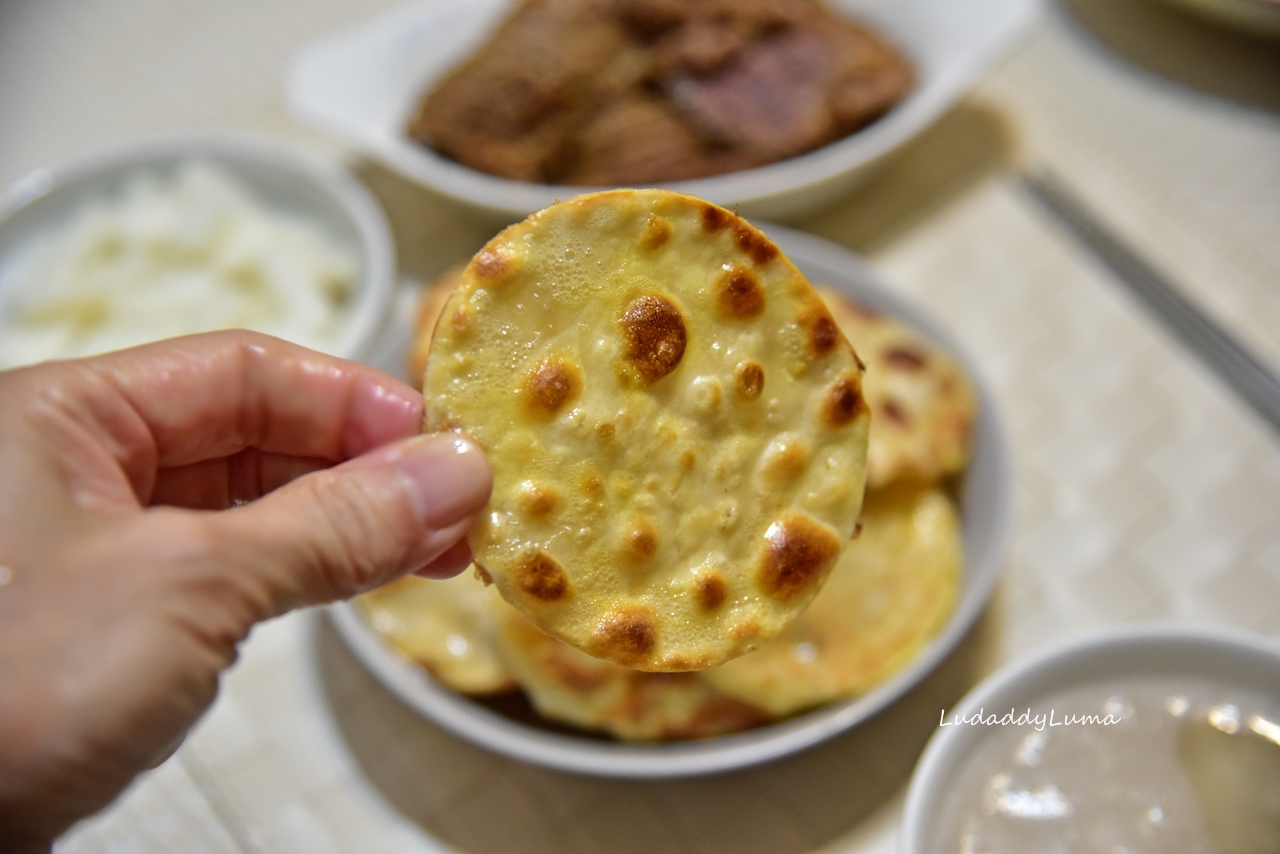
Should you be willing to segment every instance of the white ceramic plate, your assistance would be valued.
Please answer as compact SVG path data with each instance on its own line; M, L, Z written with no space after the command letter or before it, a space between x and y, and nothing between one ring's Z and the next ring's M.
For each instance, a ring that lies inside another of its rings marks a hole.
M947 720L974 716L980 710L1029 708L1048 694L1119 677L1183 677L1202 678L1265 694L1280 695L1280 641L1235 629L1159 623L1110 630L1067 641L1008 665L972 690L954 710L947 710ZM993 731L985 726L952 726L938 731L929 742L913 774L903 818L899 847L900 854L929 854L944 850L937 825L947 799L967 759Z
M945 330L915 307L891 294L854 253L820 239L774 225L762 225L763 229L811 281L836 286L874 309L899 317L928 334L960 360L977 388L980 412L975 432L972 460L961 489L966 571L957 609L946 627L910 666L865 695L749 732L699 741L662 744L624 744L558 733L516 722L437 684L425 670L396 653L369 627L356 607L348 602L333 606L330 613L339 632L361 662L391 691L422 715L459 736L499 753L557 769L604 776L643 778L675 777L719 772L760 763L806 748L864 721L902 696L948 655L977 619L998 581L1005 555L1010 505L1011 476L1005 441L991 397L974 368Z
M60 167L36 169L0 194L0 320L9 302L11 277L6 273L38 239L70 217L85 201L114 195L139 171L168 173L184 162L196 159L211 161L235 175L268 206L308 217L320 223L333 238L345 242L360 253L360 273L347 322L333 350L335 355L356 359L365 358L379 337L393 295L396 262L394 243L384 213L370 192L340 165L261 137L239 134L192 132L160 135L95 151Z
M590 188L542 185L504 179L466 168L409 139L403 130L431 85L478 48L512 7L511 0L418 0L307 46L294 56L285 79L285 101L295 118L335 137L418 182L473 206L518 218ZM824 148L779 163L727 175L663 185L733 208L750 217L782 218L815 208L847 191L877 162L940 116L1016 39L1036 17L1041 0L828 0L833 7L873 24L906 54L916 69L919 84L903 102L875 124Z

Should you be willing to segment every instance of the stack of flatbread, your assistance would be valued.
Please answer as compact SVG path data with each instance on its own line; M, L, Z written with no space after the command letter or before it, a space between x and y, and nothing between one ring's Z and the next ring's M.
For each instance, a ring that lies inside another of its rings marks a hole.
M960 366L925 336L828 288L813 289L759 232L728 212L677 194L621 190L564 202L497 236L466 268L447 272L425 292L409 370L427 379L428 429L464 429L484 446L495 464L495 495L485 521L470 538L477 569L446 582L406 578L359 600L371 624L388 642L457 692L483 696L519 688L545 717L630 740L695 739L747 729L869 690L909 663L945 624L954 607L963 566L960 525L951 490L967 463L975 402ZM589 288L570 309L548 295L553 278ZM764 546L733 553L735 531Z

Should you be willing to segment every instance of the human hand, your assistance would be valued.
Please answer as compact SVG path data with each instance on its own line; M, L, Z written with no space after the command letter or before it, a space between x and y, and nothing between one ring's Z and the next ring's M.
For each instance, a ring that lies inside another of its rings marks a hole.
M42 851L74 821L103 807L138 773L165 760L216 695L218 674L235 660L237 646L255 623L294 608L349 597L407 573L454 575L471 560L463 536L487 501L492 479L483 452L457 436L421 437L421 396L383 373L253 333L231 332L177 339L92 359L52 363L0 374L0 851Z

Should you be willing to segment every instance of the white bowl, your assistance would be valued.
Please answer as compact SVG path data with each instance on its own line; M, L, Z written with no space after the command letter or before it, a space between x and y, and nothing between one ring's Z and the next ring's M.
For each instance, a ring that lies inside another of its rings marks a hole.
M591 188L535 184L500 178L465 167L408 138L404 130L431 85L478 48L513 6L511 0L418 0L313 43L294 55L285 80L285 101L295 118L351 145L411 179L475 207L518 218ZM1036 17L1041 0L827 0L835 8L872 23L905 53L917 71L917 85L904 101L874 124L826 147L778 163L726 175L662 185L733 208L750 217L789 218L839 197L863 178L869 168L935 120L1007 50Z
M5 268L41 237L68 219L87 200L115 195L132 176L142 172L167 173L193 159L209 161L237 176L267 206L315 220L336 240L342 241L358 252L361 267L349 313L332 354L360 360L371 350L383 328L393 295L396 272L395 246L383 211L366 187L340 165L260 137L214 133L178 133L152 137L95 151L60 167L37 169L15 182L0 198L0 313L7 301Z
M388 648L352 603L338 603L329 612L339 633L365 667L411 708L453 733L496 752L551 768L610 777L651 778L674 777L720 772L768 761L813 745L866 720L905 694L952 651L978 618L999 579L1005 556L1010 506L1011 476L1005 441L991 396L972 365L946 330L910 304L892 295L854 253L817 238L778 226L758 224L811 280L836 287L875 309L900 318L922 330L960 360L977 388L979 407L972 458L960 491L966 574L956 610L943 630L909 666L866 694L752 731L699 741L658 744L626 744L559 733L513 721L436 683L425 670Z
M1054 692L1115 678L1152 676L1204 678L1235 687L1280 696L1280 641L1234 629L1161 623L1155 623L1110 630L1063 642L1006 666L971 691L954 710L946 710L947 721L972 717L980 710L1024 709ZM991 727L956 725L939 729L928 744L914 772L907 797L899 843L900 854L931 854L944 849L936 835L944 831L939 825L946 800L967 760L991 733Z

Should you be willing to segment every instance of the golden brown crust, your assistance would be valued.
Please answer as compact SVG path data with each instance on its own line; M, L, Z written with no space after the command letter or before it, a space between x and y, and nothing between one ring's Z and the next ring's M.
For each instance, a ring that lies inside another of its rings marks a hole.
M654 648L657 638L657 629L655 617L647 608L623 606L605 614L597 626L591 651L599 657L625 663L641 659Z
M536 417L549 418L553 416L568 402L580 392L582 385L580 373L576 367L559 358L549 358L538 364L526 379L524 394L528 411Z
M504 658L537 710L546 717L585 728L602 731L622 739L652 741L703 738L746 730L768 722L769 717L753 705L719 694L695 673L645 673L591 657L537 630L514 613L504 621L497 634Z
M733 217L728 211L716 205L706 204L701 210L701 222L704 229L709 232L715 233L729 225Z
M816 298L805 306L799 312L798 321L805 334L805 342L811 357L821 358L833 352L841 341L841 334L826 305Z
M509 279L513 276L518 266L516 257L497 248L481 250L474 258L471 265L471 270L478 279L491 284L500 283Z
M658 547L658 535L652 523L645 519L637 519L631 525L625 536L623 551L628 562L634 564L641 564L652 558Z
M696 583L696 593L699 606L707 611L713 611L723 604L728 594L728 588L724 579L717 574L709 572L698 577Z
M887 346L883 352L883 360L889 367L910 372L917 372L923 370L928 364L928 355L913 347L905 345Z
M655 295L645 295L634 300L628 305L619 322L623 329L628 345L627 356L645 382L651 384L665 377L676 369L682 359L687 343L687 329L682 313L669 299Z
M765 248L763 235L733 214L690 197L663 191L610 191L560 203L503 232L482 252L505 260L501 275L480 275L478 261L467 268L445 311L470 310L464 330L441 324L428 365L425 427L463 430L486 450L496 479L490 504L468 538L473 552L506 598L545 631L593 654L651 672L710 666L753 649L780 630L817 591L835 555L852 534L862 497L864 445L870 414L858 404L858 362L821 301L789 260ZM655 221L670 227L660 242L653 239Z
M903 484L868 494L863 534L844 551L822 591L795 621L760 650L703 672L704 677L721 691L780 716L864 692L907 665L946 623L953 609L961 580L962 549L958 516L949 498L937 488Z
M525 513L531 517L545 517L557 512L562 502L558 489L551 485L537 483L533 481L525 481L520 485L519 498L520 504Z
M755 264L760 265L767 264L779 255L777 247L760 231L739 218L734 224L734 236L735 242L740 249L748 255Z
M723 272L716 284L716 294L717 308L724 317L736 319L747 319L758 315L765 309L765 294L756 277L751 271L735 266Z
M651 249L658 249L669 240L673 230L670 222L658 216L650 216L646 224L642 242L645 247Z
M925 336L893 318L865 309L834 289L818 288L846 337L853 343L866 367L861 392L873 416L868 451L868 486L875 488L903 479L933 481L962 471L968 460L976 403L970 384L958 364Z
M754 400L759 397L764 388L765 376L763 367L751 360L747 360L738 364L735 369L736 385L739 394L746 400Z
M832 385L823 399L822 410L824 424L830 427L838 427L849 423L865 410L861 389L860 375L848 374L839 379Z
M767 446L762 457L762 469L768 481L777 485L782 486L800 477L809 467L811 455L809 442L801 435L780 436Z
M825 526L804 515L792 514L778 521L766 531L758 575L760 587L767 594L781 600L792 599L815 585L828 571L834 558L840 553L842 545L837 535Z
M529 555L515 567L514 572L517 584L522 592L540 602L555 602L567 598L570 593L569 580L563 568L555 559L539 550Z

